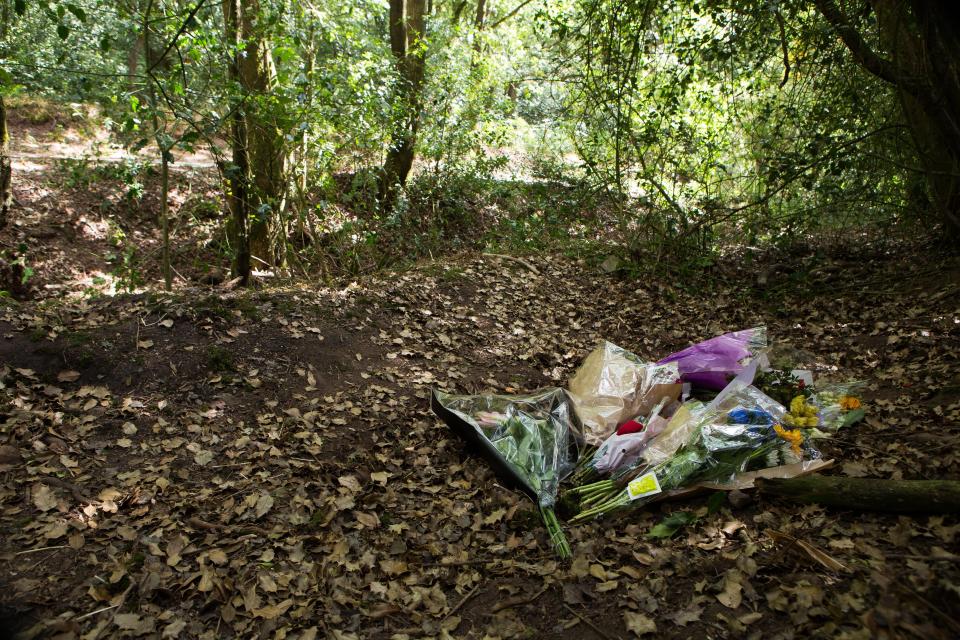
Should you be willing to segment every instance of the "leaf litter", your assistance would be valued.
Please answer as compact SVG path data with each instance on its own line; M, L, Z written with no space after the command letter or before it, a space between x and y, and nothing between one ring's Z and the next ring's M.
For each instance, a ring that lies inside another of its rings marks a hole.
M468 256L335 289L285 288L256 293L132 297L4 308L0 328L0 463L2 616L26 637L269 637L284 638L545 637L794 637L956 636L959 525L956 516L904 517L842 512L736 497L714 509L701 500L656 506L604 523L566 528L575 557L559 563L531 505L501 483L429 413L429 391L518 393L563 384L600 339L611 339L648 358L735 327L764 323L817 366L868 380L868 419L823 445L847 475L893 478L957 478L960 423L960 379L956 378L960 305L922 275L938 268L957 275L958 265L879 256L836 260L847 279L813 284L822 292L745 290L720 278L697 289L677 287L665 279L621 280L573 259L541 257L535 271L494 256ZM873 296L869 286L895 277L904 288Z

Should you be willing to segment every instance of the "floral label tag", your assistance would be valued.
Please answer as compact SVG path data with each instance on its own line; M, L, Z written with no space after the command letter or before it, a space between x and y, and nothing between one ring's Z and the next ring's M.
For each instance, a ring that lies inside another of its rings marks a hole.
M628 495L631 500L635 500L639 498L660 493L662 490L654 472L650 472L632 480L627 486Z

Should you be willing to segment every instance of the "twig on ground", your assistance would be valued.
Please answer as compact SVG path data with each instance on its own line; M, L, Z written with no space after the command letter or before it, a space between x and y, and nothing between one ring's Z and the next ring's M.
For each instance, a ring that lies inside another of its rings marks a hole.
M96 610L75 618L76 621L82 620L95 615L121 606L121 604L116 604Z
M269 536L271 532L265 528L254 525L241 524L239 525L228 525L208 522L196 517L191 517L185 522L190 526L196 529L212 531L235 530L238 534L253 533L264 537Z
M549 585L546 585L539 591L532 596L517 596L498 601L492 608L492 612L497 612L505 609L532 603L549 589Z
M422 563L417 566L421 567L452 567L465 566L494 563L499 561L499 559L481 559L477 560L471 560L448 562L434 562Z
M50 546L25 550L15 553L16 556L34 553L49 550L65 548L69 545L57 545L55 546Z
M950 615L943 611L932 603L927 598L917 591L904 581L900 583L912 595L927 606L933 612L939 616L947 625L955 630L955 632L960 633L960 624Z
M619 640L619 638L610 635L598 627L587 618L576 611L568 605L564 603L564 608L577 617L581 621L602 637L608 640Z
M466 595L462 597L460 601L452 608L441 618L441 622L445 621L448 618L455 613L479 590L480 584L476 584Z

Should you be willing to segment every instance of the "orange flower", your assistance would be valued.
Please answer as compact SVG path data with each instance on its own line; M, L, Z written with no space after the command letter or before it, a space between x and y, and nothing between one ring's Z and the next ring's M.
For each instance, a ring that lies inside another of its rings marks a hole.
M839 403L842 410L847 411L857 409L862 406L861 401L857 397L851 396L842 396Z
M803 441L803 437L800 431L797 429L788 430L783 428L780 424L775 424L774 427L775 432L783 439L791 443L791 448L795 454L800 455L801 451L800 447Z

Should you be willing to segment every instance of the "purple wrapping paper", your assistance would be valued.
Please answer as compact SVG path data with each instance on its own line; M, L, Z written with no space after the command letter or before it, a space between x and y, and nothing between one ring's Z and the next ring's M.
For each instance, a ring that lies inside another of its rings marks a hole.
M683 381L698 387L715 390L722 390L732 377L736 376L744 367L745 361L755 355L758 349L766 344L766 334L765 327L756 327L749 329L727 333L693 345L661 360L656 364L677 363Z

